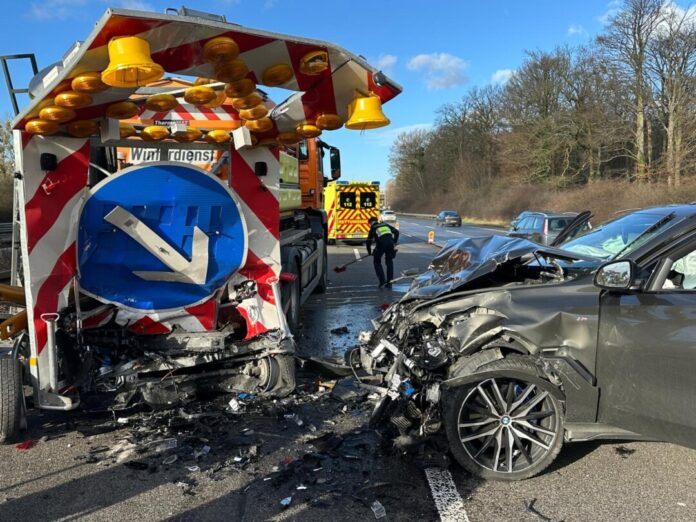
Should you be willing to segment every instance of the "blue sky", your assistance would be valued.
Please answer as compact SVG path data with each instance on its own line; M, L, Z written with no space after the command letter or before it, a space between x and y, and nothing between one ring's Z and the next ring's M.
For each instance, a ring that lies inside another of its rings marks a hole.
M392 122L391 127L360 133L344 129L324 135L326 141L341 148L344 179L387 180L389 147L394 137L402 130L429 126L433 122L437 108L446 103L458 101L472 86L482 86L492 81L503 82L523 61L525 49L550 50L559 45L586 43L602 29L603 20L620 4L617 0L434 0L428 2L411 0L371 2L351 0L210 0L206 2L141 0L29 0L3 4L5 24L0 39L0 54L35 52L40 68L59 59L74 40L85 39L97 19L107 7L130 7L162 12L165 7L184 4L192 8L226 15L228 21L252 27L331 41L367 58L404 87L404 93L383 107ZM0 92L0 114L12 114L8 94L3 88ZM17 84L26 84L28 78L17 70Z

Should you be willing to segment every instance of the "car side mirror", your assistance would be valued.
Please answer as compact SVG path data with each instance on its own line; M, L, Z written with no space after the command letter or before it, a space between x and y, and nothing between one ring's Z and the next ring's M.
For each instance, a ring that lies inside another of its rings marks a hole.
M628 289L632 287L634 283L635 272L633 262L626 260L613 261L603 265L599 268L595 274L594 281L595 286L605 289Z

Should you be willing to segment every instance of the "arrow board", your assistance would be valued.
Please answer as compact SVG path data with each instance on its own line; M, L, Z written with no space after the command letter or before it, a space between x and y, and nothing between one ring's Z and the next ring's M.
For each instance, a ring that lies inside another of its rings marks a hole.
M81 290L103 302L116 304L133 310L151 312L179 309L197 304L207 299L245 264L247 248L247 230L240 207L233 194L223 183L203 170L186 165L167 163L157 163L132 167L104 180L94 187L81 212L78 232L77 255Z

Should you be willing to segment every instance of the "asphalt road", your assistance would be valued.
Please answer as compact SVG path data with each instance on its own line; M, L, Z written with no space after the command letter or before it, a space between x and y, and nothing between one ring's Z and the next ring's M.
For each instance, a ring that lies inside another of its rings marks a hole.
M385 507L388 521L436 520L440 519L424 472L411 457L385 452L364 428L370 408L365 403L341 403L318 391L317 384L324 381L306 368L300 372L300 387L295 397L244 413L182 427L160 422L154 429L134 416L123 426L110 417L79 414L31 413L29 435L37 444L25 452L10 445L0 448L0 521L11 520L259 520L338 521L375 520L370 504L376 499ZM696 493L692 485L696 452L666 443L613 442L572 444L564 447L556 463L540 477L515 483L477 481L453 464L450 468L456 493L461 497L461 509L450 520L580 521L591 520L696 520ZM344 351L355 344L359 331L370 327L370 320L379 314L379 306L399 298L407 290L407 282L395 284L393 290L378 290L369 258L340 273L331 272L329 292L311 297L304 307L298 345L304 356L342 357ZM408 268L425 269L437 248L426 243L430 222L403 218L400 224L402 239L396 261L397 273ZM351 452L313 457L318 450L309 440L331 432L350 442ZM154 456L141 454L143 437L177 437L180 447ZM329 249L330 266L342 264L364 253L364 246L339 244ZM436 229L436 241L491 232L479 227ZM253 445L260 455L247 465L235 463ZM128 462L149 462L149 470L134 469ZM138 442L132 455L121 449L128 441ZM208 445L211 451L194 459L189 449L201 451ZM293 498L287 510L280 507L280 499ZM345 325L347 333L330 332ZM179 460L164 464L174 453Z

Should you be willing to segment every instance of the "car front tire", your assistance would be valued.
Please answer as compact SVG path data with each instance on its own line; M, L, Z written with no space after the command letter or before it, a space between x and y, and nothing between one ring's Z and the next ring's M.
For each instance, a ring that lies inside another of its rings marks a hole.
M521 356L511 356L482 366L476 371L481 374L481 379L458 388L445 406L444 416L446 433L452 453L461 466L475 476L487 479L510 481L527 479L540 473L554 461L563 444L564 424L564 402L560 390L550 383L530 358Z

